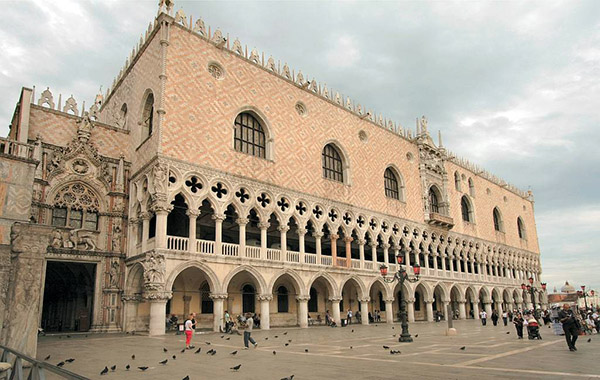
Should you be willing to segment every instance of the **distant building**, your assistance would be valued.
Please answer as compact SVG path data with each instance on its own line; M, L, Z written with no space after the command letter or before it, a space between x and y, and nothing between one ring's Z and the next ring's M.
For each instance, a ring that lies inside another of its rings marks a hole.
M587 297L582 297L581 290L577 292L576 288L567 281L566 281L564 286L562 286L559 293L556 292L556 288L554 289L554 293L548 294L548 303L552 304L571 303L569 304L576 303L581 308L585 307L586 301L589 308L590 307L596 307L600 306L600 297L595 290L590 290L586 289Z

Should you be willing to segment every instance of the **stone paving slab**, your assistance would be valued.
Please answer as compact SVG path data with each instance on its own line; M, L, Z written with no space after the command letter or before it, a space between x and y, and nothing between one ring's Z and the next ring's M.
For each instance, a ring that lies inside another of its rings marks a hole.
M38 346L38 359L51 355L49 362L55 364L68 358L74 358L75 362L64 365L67 369L94 379L182 379L189 374L190 380L203 379L280 379L295 373L294 380L311 379L393 379L408 376L424 379L533 379L600 378L600 336L583 337L578 342L579 351L574 353L567 350L563 337L553 336L550 329L541 329L544 340L517 340L513 326L482 326L476 321L457 321L455 326L459 332L459 336L445 337L445 323L412 323L411 327L414 343L398 343L401 326L382 324L366 326L354 325L342 328L312 327L308 329L291 328L266 331L254 330L253 336L259 344L258 348L243 349L242 336L211 333L194 335L193 343L203 351L198 355L191 351L180 352L184 345L184 336L171 334L159 337L120 334L80 335L71 334L71 338L53 336L41 337ZM117 365L117 371L100 376L103 366ZM403 353L392 356L384 345ZM217 355L209 356L204 352L212 348L217 350ZM242 363L240 370L236 372L229 368ZM149 366L145 372L139 371L138 366ZM165 366L158 363L165 359L170 359ZM129 371L124 371L127 364L133 368ZM234 350L238 351L236 355L229 354Z

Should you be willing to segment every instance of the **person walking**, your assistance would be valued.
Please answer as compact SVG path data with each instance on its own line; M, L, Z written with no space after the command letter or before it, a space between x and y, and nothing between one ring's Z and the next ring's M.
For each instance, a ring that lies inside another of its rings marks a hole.
M352 322L352 313L351 309L348 309L347 314L348 325L350 325Z
M495 309L492 313L492 314L491 318L494 326L497 326L497 321L498 323L499 316L496 310Z
M502 315L502 318L504 326L507 326L508 320L508 314L505 310Z
M517 332L518 338L519 339L523 339L523 332L524 320L521 314L517 313L513 318L513 323L515 326Z
M224 318L225 324L225 333L229 333L231 330L231 318L228 312L228 310L225 310Z
M577 325L577 321L575 316L569 305L565 303L562 310L560 311L558 316L559 320L562 324L563 330L565 334L565 338L570 351L577 351L575 344L579 333L579 329Z
M482 310L480 313L480 317L482 325L485 326L486 326L487 320L487 314L485 310Z
M191 347L190 345L193 333L193 314L191 313L186 321L185 320L184 329L186 337L186 349L190 349Z
M246 327L244 331L244 343L245 349L249 349L249 342L253 344L254 347L257 347L257 342L251 337L251 333L254 325L254 321L251 313L247 313L246 318Z

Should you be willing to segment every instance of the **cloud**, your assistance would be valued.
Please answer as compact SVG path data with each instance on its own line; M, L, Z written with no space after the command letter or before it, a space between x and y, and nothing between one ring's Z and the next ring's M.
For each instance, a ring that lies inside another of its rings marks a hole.
M335 43L327 54L327 64L334 67L345 68L354 66L360 59L360 52L356 45L355 39L352 36L344 35L335 39Z

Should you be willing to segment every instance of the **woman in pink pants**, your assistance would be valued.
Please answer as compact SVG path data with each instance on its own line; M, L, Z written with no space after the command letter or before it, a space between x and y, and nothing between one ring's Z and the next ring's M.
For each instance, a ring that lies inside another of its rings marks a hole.
M190 345L193 333L193 321L192 323L193 316L194 315L190 314L184 325L185 326L186 344L186 349L190 349Z

